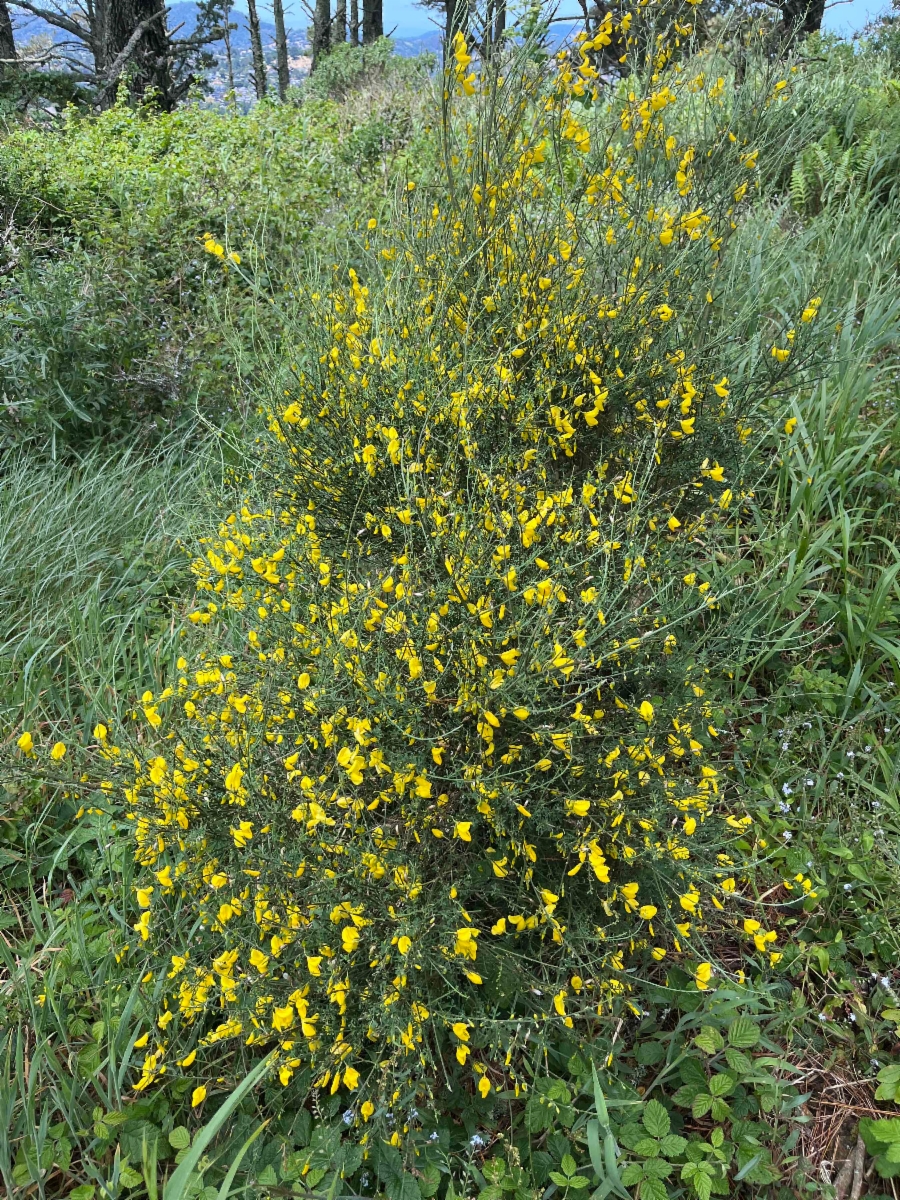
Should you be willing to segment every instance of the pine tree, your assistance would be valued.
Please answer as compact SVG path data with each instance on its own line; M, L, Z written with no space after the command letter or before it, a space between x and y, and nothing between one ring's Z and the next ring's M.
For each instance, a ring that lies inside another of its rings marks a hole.
M322 60L329 52L331 44L331 21L330 0L315 0L312 45L312 70L315 70Z
M383 36L383 0L362 0L363 18L363 43L368 44L377 40Z
M253 67L252 74L257 98L261 100L267 95L267 83L266 66L263 52L260 25L256 3L256 0L248 0L249 29Z
M9 11L5 0L0 0L0 75L10 71L15 67L17 57L13 30Z
M287 92L290 82L287 37L284 13L283 0L272 0L275 29L276 59L279 97L281 101L287 100Z

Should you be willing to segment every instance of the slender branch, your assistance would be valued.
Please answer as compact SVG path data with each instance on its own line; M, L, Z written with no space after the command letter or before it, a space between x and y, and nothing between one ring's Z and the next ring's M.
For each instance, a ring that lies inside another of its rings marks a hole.
M137 25L123 48L105 73L108 81L105 91L108 91L116 81L123 68L146 31L154 23L165 15L165 9L160 9L150 17L146 18Z
M88 44L93 46L93 39L89 30L57 11L40 7L29 0L10 0L16 7L21 8L40 18L49 24L66 31Z
M222 28L219 26L215 26L205 34L196 34L184 39L170 39L169 46L180 48L188 48L199 45L208 44L222 39L224 35Z

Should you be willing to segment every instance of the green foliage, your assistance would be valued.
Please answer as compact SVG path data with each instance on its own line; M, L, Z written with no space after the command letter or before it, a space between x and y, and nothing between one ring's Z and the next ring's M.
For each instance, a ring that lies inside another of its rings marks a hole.
M300 90L302 99L345 100L353 93L371 89L418 88L426 86L436 64L435 55L425 54L410 58L396 55L391 39L385 37L367 45L353 46L348 42L339 43L318 65L315 72L305 81Z
M419 170L428 155L415 152L423 100L402 70L386 94L355 93L359 109L313 98L300 105L259 105L245 116L190 104L170 114L129 107L123 95L115 106L93 117L72 109L54 126L14 125L0 141L0 204L9 226L0 299L0 366L5 380L0 406L0 450L27 441L63 454L113 439L149 441L192 422L195 408L216 425L243 413L243 380L255 370L262 343L278 336L284 280L301 264L314 276L318 257L336 253L364 209L367 214L408 170L407 150ZM211 233L240 258L242 268L203 249Z

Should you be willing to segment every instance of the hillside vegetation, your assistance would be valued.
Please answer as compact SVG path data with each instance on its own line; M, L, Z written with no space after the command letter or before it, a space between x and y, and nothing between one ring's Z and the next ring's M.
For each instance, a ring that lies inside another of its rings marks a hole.
M890 36L852 47L817 37L787 48L765 33L742 42L692 7L651 4L605 17L560 54L512 36L482 62L459 33L445 65L391 57L388 44L337 48L287 103L158 110L129 101L41 124L9 118L1 138L0 782L4 789L0 939L0 1178L9 1197L503 1199L895 1196L900 1167L900 617L898 376L900 325L900 89Z

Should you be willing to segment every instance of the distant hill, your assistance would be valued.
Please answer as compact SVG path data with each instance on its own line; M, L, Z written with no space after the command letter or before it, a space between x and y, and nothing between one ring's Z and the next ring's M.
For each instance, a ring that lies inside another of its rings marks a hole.
M188 0L179 0L168 8L167 26L171 31L181 25L181 35L188 36L196 29L196 5ZM250 50L250 36L248 18L243 12L233 11L229 23L238 26L231 33L232 48L239 51ZM275 34L274 24L262 20L259 25L264 48L274 44ZM288 42L291 47L306 48L307 38L305 30L288 30Z
M232 67L238 101L246 106L256 97L251 82L251 51L248 18L244 12L232 11L230 23L236 26L231 32ZM38 18L13 10L13 23L17 44L21 46L36 36L50 37L56 44L70 39L66 33ZM396 53L404 57L412 57L427 52L440 56L442 45L441 33L436 28L416 36L398 36L393 39ZM310 62L306 30L288 30L288 43L291 67L291 80L295 85L308 73ZM227 62L224 41L217 41L207 48L216 60L207 77L212 98L219 101L228 89ZM177 0L168 9L167 23L170 31L177 30L180 36L189 36L195 31L197 20L197 5L190 0ZM269 73L269 87L275 87L275 25L263 20L260 24L264 55ZM550 37L551 46L559 46L577 26L552 26Z

